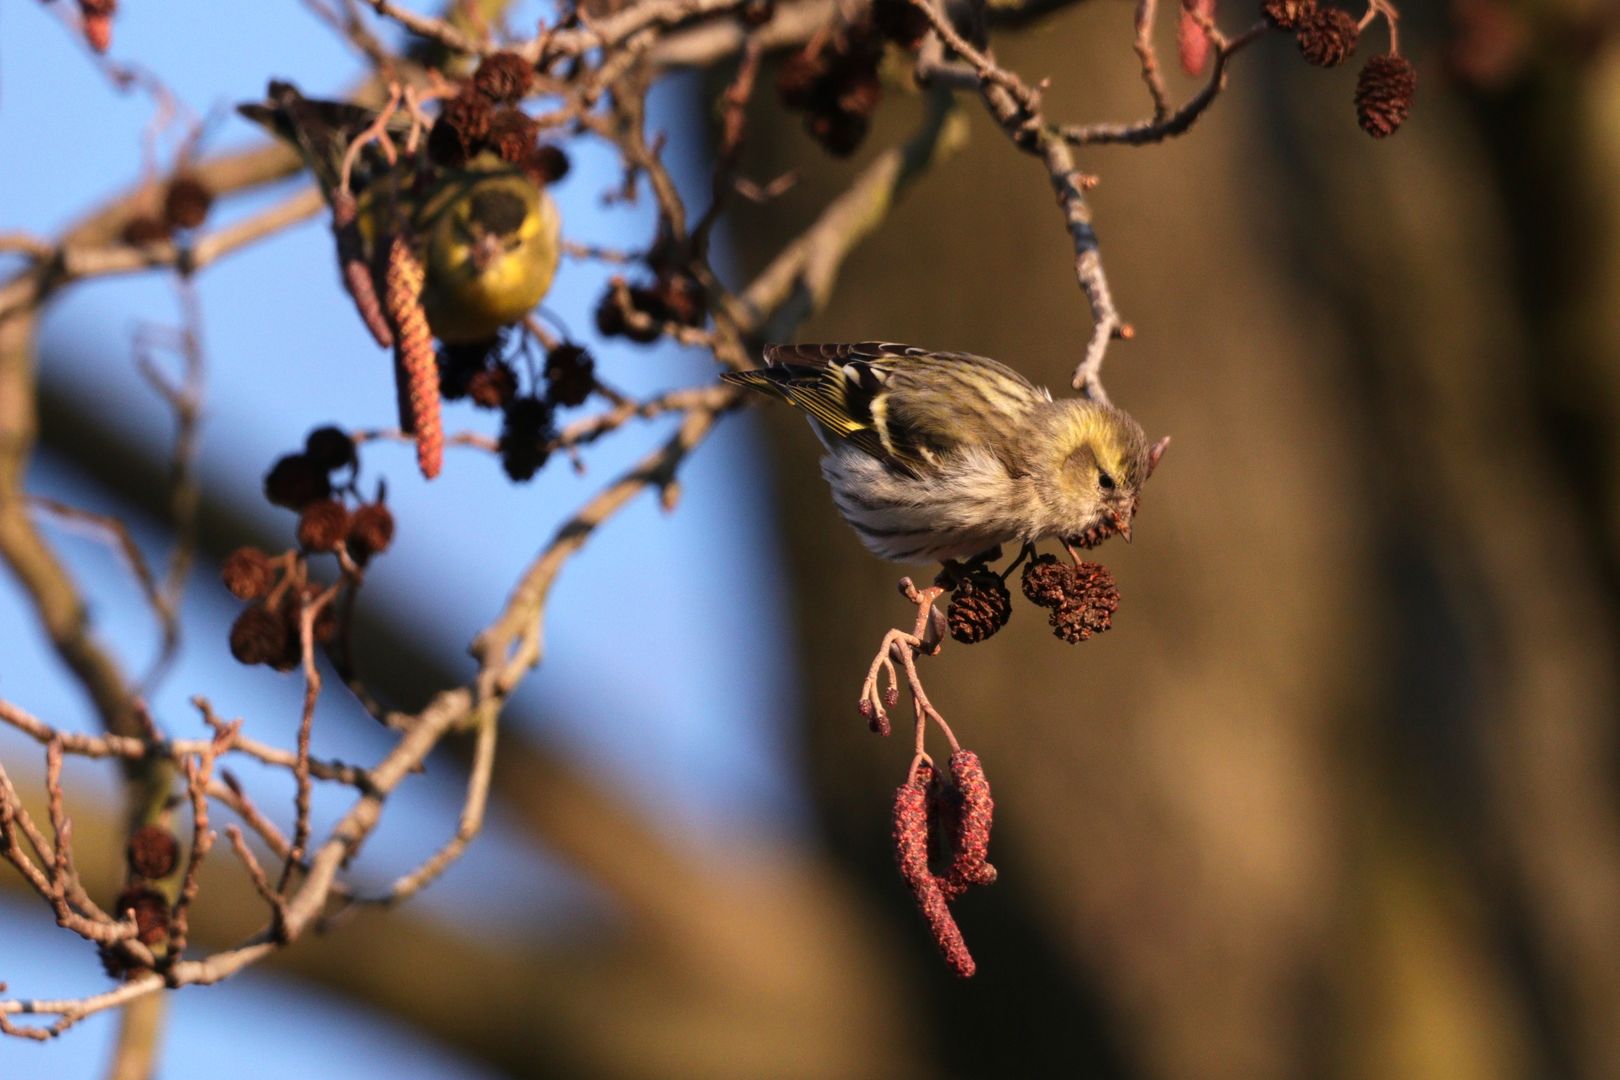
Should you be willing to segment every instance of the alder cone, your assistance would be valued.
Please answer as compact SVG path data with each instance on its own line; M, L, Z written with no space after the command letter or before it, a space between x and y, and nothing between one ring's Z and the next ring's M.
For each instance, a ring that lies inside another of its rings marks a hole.
M1272 27L1287 31L1296 30L1304 20L1315 14L1317 7L1316 0L1265 0L1261 5L1261 14Z
M1049 621L1055 635L1073 645L1111 628L1113 615L1119 607L1119 594L1112 572L1100 564L1086 562L1072 568L1073 576L1067 584L1065 599L1050 612Z
M266 595L273 586L275 578L274 568L266 555L255 548L244 546L233 551L225 560L222 567L222 579L228 590L239 599L246 601L259 599Z
M999 575L991 571L980 570L973 573L960 583L952 594L947 611L947 621L953 638L967 644L983 641L1001 629L1009 620L1011 607L1009 593Z
M1302 54L1308 62L1321 67L1333 67L1345 61L1355 50L1359 41L1359 31L1355 19L1341 8L1329 7L1319 9L1301 21L1296 33L1296 40Z
M1026 564L1022 577L1022 587L1024 594L1029 601L1043 607L1055 607L1063 602L1067 594L1067 583L1072 577L1072 568L1058 563L1055 556L1046 553Z
M173 872L178 862L179 843L173 833L160 825L148 823L137 827L130 836L126 850L127 865L132 873L148 880L156 880L166 877Z
M1371 58L1359 73L1355 98L1358 123L1371 137L1380 138L1393 134L1409 116L1413 104L1417 82L1416 71L1409 61L1399 55L1383 55Z

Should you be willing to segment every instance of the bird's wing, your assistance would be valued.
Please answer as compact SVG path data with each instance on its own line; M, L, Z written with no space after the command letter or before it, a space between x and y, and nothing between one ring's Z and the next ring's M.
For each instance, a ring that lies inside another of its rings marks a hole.
M959 444L963 431L982 431L986 423L1017 423L1030 408L1050 397L998 361L966 353L940 352L894 343L864 342L851 344L768 345L765 350L766 368L726 374L728 381L765 391L809 413L823 430L896 468L916 476L926 472L939 454Z
M244 117L263 126L298 149L328 197L340 184L342 163L351 143L377 119L377 111L358 104L307 98L290 82L271 80L265 101L239 104L237 110ZM362 150L350 186L358 194L371 178L391 168L381 148L374 143ZM389 136L399 140L408 134L412 121L409 115L401 111L386 124Z

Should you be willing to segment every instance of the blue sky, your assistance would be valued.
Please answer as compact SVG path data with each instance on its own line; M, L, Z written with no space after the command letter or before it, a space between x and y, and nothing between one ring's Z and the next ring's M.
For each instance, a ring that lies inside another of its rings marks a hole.
M668 516L646 495L592 540L559 581L547 623L547 660L509 712L551 718L538 736L625 787L672 829L776 837L804 831L802 796L781 784L795 697L782 587L776 576L751 417L730 418L686 466L681 505ZM392 422L391 370L337 289L328 233L313 221L217 266L200 279L210 387L199 468L209 484L251 498L268 463L323 421L368 427ZM450 449L445 474L430 486L418 477L406 446L368 450L366 475L386 475L399 526L398 543L369 574L364 604L387 607L426 646L459 660L470 637L499 609L509 585L563 517L614 474L668 434L669 421L646 423L588 450L584 477L556 461L532 485L512 486L488 456ZM0 190L0 228L48 234L136 176L149 99L112 93L79 46L42 5L25 2L0 8ZM312 94L338 91L358 70L350 54L295 1L247 5L174 0L127 4L116 22L114 56L140 60L211 124L210 150L256 138L228 107L259 95L268 76L293 78ZM376 1058L375 1018L257 973L225 986L176 994L165 1077L212 1076L222 1037L239 1047L253 1026L230 1023L235 1010L275 1007L310 1045L330 1045L338 1076L394 1075L404 1059L414 1075L471 1075L464 1066L389 1031L401 1060ZM170 418L132 367L131 334L139 324L176 322L175 290L160 275L76 287L50 309L43 336L54 364L41 378L93 387L103 421L164 445ZM301 689L297 678L234 665L224 643L237 608L204 565L186 595L187 648L153 702L156 714L174 732L197 730L188 697L201 692L264 739L287 743ZM512 876L517 841L498 819L465 862L420 902L435 911L494 894L544 898L544 910L488 910L488 918L565 924L602 901L559 868L525 854L531 889L480 888ZM25 996L83 992L104 986L92 950L52 925L42 905L0 900L0 979ZM80 697L31 628L31 614L8 577L0 576L0 696L68 726L93 725ZM116 558L93 540L50 531L91 597L98 631L136 671L156 646L155 626ZM573 147L575 169L556 192L570 239L631 247L648 236L648 209L604 210L598 194L617 178L604 148ZM96 1021L45 1048L0 1039L0 1075L97 1076L112 1028ZM599 364L616 385L638 393L704 381L713 367L699 355L610 344L598 348ZM359 872L382 877L420 853L394 837L442 833L455 810L449 794L423 791L404 798ZM371 724L333 693L316 720L317 751L356 758L376 753ZM547 304L585 341L604 271L568 261ZM117 508L66 470L43 461L30 473L30 489L95 509ZM38 775L37 749L0 730L0 758L15 776ZM697 141L683 138L680 86L657 102L676 151ZM294 189L293 185L224 206L211 225L251 211ZM491 417L459 404L447 415L448 426L491 429ZM135 521L137 539L155 562L165 554L154 523ZM699 206L707 187L694 161L676 161ZM292 515L257 503L262 519L291 540ZM286 799L276 778L248 776L266 804ZM626 587L636 595L635 623L626 628ZM368 1048L362 1060L341 1053L345 1041ZM317 805L318 818L341 812L341 801Z

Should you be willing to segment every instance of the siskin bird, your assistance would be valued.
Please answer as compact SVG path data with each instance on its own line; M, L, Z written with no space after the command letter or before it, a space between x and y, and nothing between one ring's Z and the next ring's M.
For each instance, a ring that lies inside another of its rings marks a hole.
M357 154L350 178L365 263L374 267L387 236L409 236L425 271L422 301L432 331L440 340L453 343L486 340L531 311L548 292L560 259L559 217L552 199L525 171L486 151L455 168L428 165L423 172L414 161L391 165L374 143ZM378 113L359 105L306 98L288 82L272 81L266 102L239 105L238 112L294 145L310 167L330 203L341 189L343 161L353 141L375 123ZM385 125L390 137L398 143L410 131L411 117L401 114Z
M1151 445L1133 417L1110 405L1086 399L1057 400L1005 365L986 357L870 341L857 344L768 345L765 368L723 374L724 380L768 393L806 412L826 448L821 467L839 511L871 552L894 561L961 561L1009 544L1057 538L1071 549L1092 546L1116 532L1129 540L1140 488L1157 463L1169 439Z

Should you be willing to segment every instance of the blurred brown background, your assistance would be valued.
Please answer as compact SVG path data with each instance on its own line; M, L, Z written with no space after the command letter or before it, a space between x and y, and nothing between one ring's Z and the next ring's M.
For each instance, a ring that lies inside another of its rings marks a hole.
M1471 3L1407 6L1402 42L1422 74L1417 109L1402 133L1375 144L1353 124L1353 68L1313 70L1279 36L1234 62L1231 91L1187 137L1163 147L1092 152L1081 163L1103 179L1092 199L1116 298L1140 335L1113 348L1105 373L1113 397L1175 443L1146 494L1135 545L1102 548L1124 595L1114 633L1071 649L1050 637L1040 612L1022 607L1008 633L926 665L931 695L985 761L998 795L997 886L959 905L982 969L973 986L941 986L908 912L885 908L904 951L905 1014L932 1034L926 1068L965 1074L1064 1071L1130 1077L1495 1077L1620 1075L1620 838L1616 742L1617 480L1613 422L1620 394L1620 55L1604 5ZM991 354L1062 387L1088 329L1064 234L1039 170L977 115L972 149L926 180L848 269L835 306L803 331L803 340L882 337ZM887 893L884 836L873 827L900 754L873 754L849 714L850 689L880 627L903 616L890 569L862 556L817 491L812 440L777 409L784 522L800 580L816 586L798 614L813 704L807 738L834 856ZM999 59L1029 76L1053 75L1049 110L1068 119L1127 118L1143 112L1123 3L1096 3L998 43Z
M617 914L593 929L482 932L410 906L285 954L285 968L386 1011L510 1075L651 1077L1076 1075L1133 1078L1620 1076L1620 850L1616 414L1620 401L1620 51L1606 4L1409 3L1402 40L1422 79L1414 117L1394 139L1374 144L1353 122L1354 69L1309 69L1280 36L1235 61L1231 89L1188 136L1161 147L1088 152L1099 234L1117 300L1139 336L1114 346L1104 374L1112 396L1175 445L1147 491L1134 545L1101 548L1125 598L1112 634L1069 648L1021 601L1010 629L975 648L953 645L923 668L933 698L987 765L997 795L996 884L957 905L981 973L967 984L950 980L891 865L887 804L908 760L904 737L878 743L853 710L858 684L883 629L909 616L892 588L899 571L862 553L824 495L808 430L784 409L766 409L806 695L803 745L822 835L798 850L737 850L715 836L675 839L567 763L515 737L502 746L497 795L502 815L609 893ZM800 340L882 337L993 355L1061 388L1089 329L1066 238L1040 166L1018 154L969 101L974 141L920 184L847 268L830 309L803 329ZM1127 2L1092 0L997 42L999 58L1028 76L1053 75L1049 112L1075 121L1143 115ZM826 162L764 92L745 169L755 177L818 161L779 205L738 219L749 269L845 184L855 166ZM46 400L46 438L88 467L108 455L60 396ZM432 663L379 623L370 634L395 660L393 693L436 684ZM202 912L215 942L248 930L247 884L223 877L207 887L244 896ZM892 93L865 153L905 136L921 104ZM210 509L203 538L216 554L250 538L227 510ZM161 497L160 460L128 491Z

